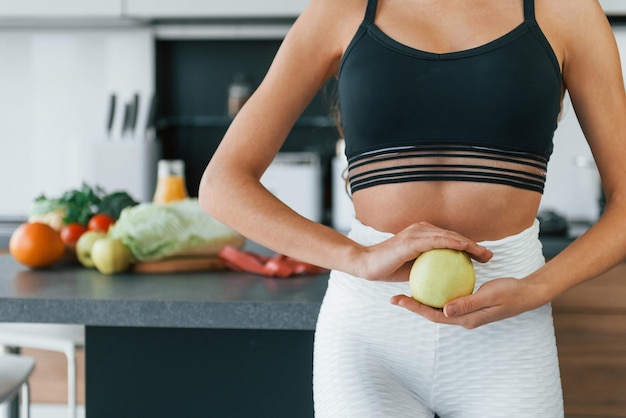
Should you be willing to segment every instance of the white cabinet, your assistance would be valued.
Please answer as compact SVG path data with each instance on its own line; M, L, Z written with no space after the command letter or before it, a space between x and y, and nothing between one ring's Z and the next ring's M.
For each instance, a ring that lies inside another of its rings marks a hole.
M297 17L304 9L310 0L273 0L269 1L251 0L232 0L228 1L218 0L126 0L126 16L133 18L211 18L234 17L246 18L251 17Z
M38 18L117 18L121 17L123 8L122 7L124 0L0 0L0 18L28 18L26 19Z
M0 21L15 20L52 19L69 19L120 18L143 19L187 19L220 18L296 18L305 8L310 0L273 0L269 1L251 0L232 0L228 1L218 0L0 0Z

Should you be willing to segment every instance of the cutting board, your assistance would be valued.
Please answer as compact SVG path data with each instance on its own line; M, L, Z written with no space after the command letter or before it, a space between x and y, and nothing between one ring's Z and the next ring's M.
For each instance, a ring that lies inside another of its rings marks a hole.
M217 256L211 257L177 257L156 261L142 262L138 262L132 265L130 270L135 273L161 274L170 273L176 273L202 271L208 271L225 270L225 263Z

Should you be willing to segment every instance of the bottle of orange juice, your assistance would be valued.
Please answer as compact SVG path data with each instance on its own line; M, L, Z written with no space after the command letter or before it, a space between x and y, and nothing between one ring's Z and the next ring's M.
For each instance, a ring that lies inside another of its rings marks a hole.
M184 199L188 197L185 181L185 165L183 160L160 160L158 163L158 174L156 187L153 202L162 204Z

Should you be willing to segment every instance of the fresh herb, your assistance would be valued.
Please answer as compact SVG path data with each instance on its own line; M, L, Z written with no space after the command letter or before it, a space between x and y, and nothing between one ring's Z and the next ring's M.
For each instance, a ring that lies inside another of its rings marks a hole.
M92 187L83 182L81 188L66 191L59 199L48 199L46 196L42 195L35 199L35 204L40 207L47 206L57 208L62 207L66 210L62 221L67 224L76 222L86 226L90 218L96 214L100 213L104 213L112 217L117 220L122 210L127 207L134 206L138 204L127 192L120 191L109 194L100 186Z

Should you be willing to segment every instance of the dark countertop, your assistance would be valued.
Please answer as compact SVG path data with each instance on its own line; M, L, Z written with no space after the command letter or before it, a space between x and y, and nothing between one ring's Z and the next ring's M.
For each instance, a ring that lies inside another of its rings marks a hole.
M0 216L0 250L8 248L9 240L12 234L19 225L27 220L26 217L6 217Z
M93 326L249 329L313 330L327 285L328 274L284 279L266 278L249 274L227 271L178 274L125 274L106 276L94 270L71 266L62 266L47 270L30 270L18 264L10 255L0 255L0 316L3 322L26 322L80 324Z

